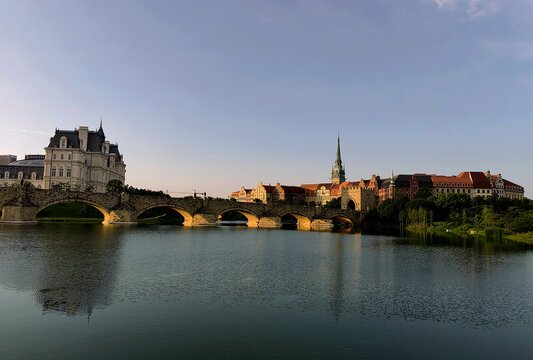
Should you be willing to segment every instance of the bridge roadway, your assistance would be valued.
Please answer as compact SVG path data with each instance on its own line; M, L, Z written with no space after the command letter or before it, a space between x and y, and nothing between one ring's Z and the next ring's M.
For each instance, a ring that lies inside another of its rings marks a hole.
M264 227L269 228L281 226L281 218L286 215L293 215L297 220L298 229L316 229L332 227L335 220L342 222L349 226L353 226L359 222L359 213L352 210L305 206L278 204L244 203L227 200L215 199L175 198L163 196L133 195L125 193L118 195L57 190L46 190L26 188L0 188L0 206L2 210L1 224L37 224L37 214L42 210L54 204L66 202L81 202L92 206L99 210L104 216L103 224L132 225L137 224L137 218L141 213L156 207L166 207L174 210L184 216L184 226L197 226L216 225L223 214L232 211L238 212L246 216L248 227Z

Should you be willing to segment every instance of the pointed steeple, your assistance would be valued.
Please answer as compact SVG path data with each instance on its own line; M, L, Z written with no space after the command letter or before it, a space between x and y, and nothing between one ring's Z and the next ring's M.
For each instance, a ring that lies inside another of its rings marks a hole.
M338 135L337 151L336 156L335 164L342 164L341 158L340 145L340 136Z
M332 183L334 183L338 184L343 182L346 180L344 167L342 165L341 155L340 148L340 137L338 133L337 151L336 156L336 157L332 171L331 178Z
M102 122L102 117L101 117L99 129L98 131L101 132L99 131L103 131Z

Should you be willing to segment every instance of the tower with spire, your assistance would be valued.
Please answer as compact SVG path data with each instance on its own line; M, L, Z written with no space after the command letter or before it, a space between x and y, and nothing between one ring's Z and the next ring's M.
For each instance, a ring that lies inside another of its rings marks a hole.
M340 148L340 137L338 134L338 137L336 159L333 166L331 176L331 182L335 184L339 184L345 181L346 180L345 176L345 172L344 168L342 164Z

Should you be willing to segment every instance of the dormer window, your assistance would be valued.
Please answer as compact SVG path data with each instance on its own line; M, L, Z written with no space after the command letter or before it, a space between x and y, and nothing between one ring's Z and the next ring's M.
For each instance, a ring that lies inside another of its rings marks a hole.
M60 148L66 148L67 146L67 139L64 135L62 138L61 136L60 143Z

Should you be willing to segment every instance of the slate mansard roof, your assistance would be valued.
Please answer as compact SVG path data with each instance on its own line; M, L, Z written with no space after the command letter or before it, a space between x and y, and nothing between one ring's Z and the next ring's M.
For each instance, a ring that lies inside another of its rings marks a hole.
M54 136L50 140L48 147L53 148L60 148L60 140L63 136L67 138L67 143L66 147L69 148L80 149L80 144L79 133L78 129L72 130L60 130L56 129ZM87 152L101 152L106 139L103 129L101 128L97 131L88 131ZM109 153L115 154L119 160L121 156L118 148L118 144L110 144L109 149Z

